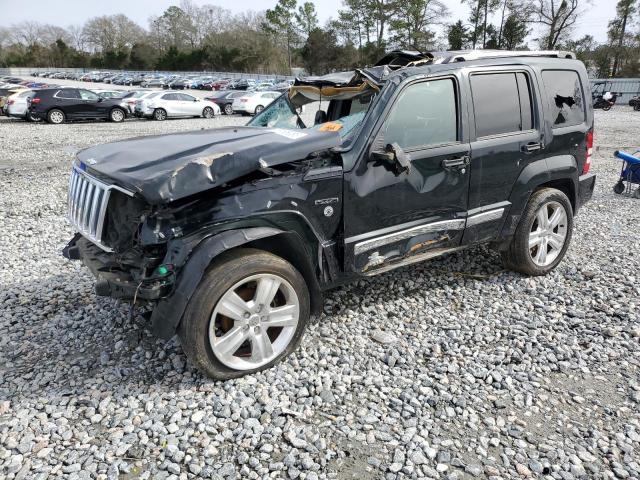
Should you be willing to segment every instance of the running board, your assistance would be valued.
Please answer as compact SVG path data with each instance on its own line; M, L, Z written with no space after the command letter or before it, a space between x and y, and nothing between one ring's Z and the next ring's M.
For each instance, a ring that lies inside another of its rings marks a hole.
M363 273L366 276L372 276L392 270L399 267L404 266L426 260L444 255L450 253L462 250L467 247L464 246L460 247L436 249L420 254L409 256L397 262L390 263L374 270Z

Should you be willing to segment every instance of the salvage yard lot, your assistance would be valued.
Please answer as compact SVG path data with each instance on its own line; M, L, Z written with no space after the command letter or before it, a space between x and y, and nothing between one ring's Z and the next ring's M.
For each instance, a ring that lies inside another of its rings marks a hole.
M593 169L598 175L594 198L577 216L573 241L564 262L546 278L528 278L502 270L498 255L481 246L434 261L403 268L333 291L326 298L324 314L311 326L299 350L272 370L225 383L209 381L189 365L176 339L164 344L128 320L129 306L93 295L93 278L81 264L64 260L59 253L73 233L64 218L68 174L73 153L80 148L123 138L247 123L238 116L161 122L130 120L123 124L83 123L55 126L0 119L0 478L307 478L521 478L529 476L556 478L640 478L640 200L613 195L620 164L611 157L614 149L640 147L640 113L618 105L610 112L597 111ZM381 345L371 337L377 329L394 335L396 342Z

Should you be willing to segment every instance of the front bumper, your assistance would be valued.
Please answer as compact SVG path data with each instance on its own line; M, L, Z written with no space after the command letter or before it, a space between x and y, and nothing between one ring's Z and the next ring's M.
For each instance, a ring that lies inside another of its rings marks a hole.
M70 260L80 260L89 269L96 279L95 291L98 296L106 296L119 299L128 300L136 299L154 301L167 296L173 290L174 275L162 278L153 277L152 273L156 265L147 263L141 258L127 260L117 254L106 252L77 233L62 251L63 256Z
M579 177L578 185L578 189L576 201L576 211L589 201L592 197L595 186L596 177L595 173L589 173Z

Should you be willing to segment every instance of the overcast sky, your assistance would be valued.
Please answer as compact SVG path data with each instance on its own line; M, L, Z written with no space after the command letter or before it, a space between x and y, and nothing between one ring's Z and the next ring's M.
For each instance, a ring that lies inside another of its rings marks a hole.
M149 16L161 14L167 7L179 4L179 0L15 0L0 0L0 26L6 26L26 20L36 21L64 26L71 24L81 24L89 18L100 15L123 13L146 28ZM590 5L582 0L585 6L576 31L576 37L591 33L598 42L606 41L607 22L615 15L615 0L593 0ZM235 12L246 10L264 10L276 4L276 0L194 0L196 4L214 4ZM342 0L314 0L321 23L336 15L336 11L342 6ZM459 18L466 19L469 10L458 0L443 0L453 14L445 22L453 22Z

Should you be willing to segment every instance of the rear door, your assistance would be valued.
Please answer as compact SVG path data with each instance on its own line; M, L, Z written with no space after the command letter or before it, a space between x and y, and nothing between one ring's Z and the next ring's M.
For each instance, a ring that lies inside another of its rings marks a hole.
M529 67L515 69L491 68L472 70L467 74L472 104L471 172L467 228L463 242L470 243L490 240L498 235L509 212L511 192L523 169L532 163L543 159L544 144L541 131L540 113L541 109L535 77Z
M66 88L58 90L54 96L54 106L62 110L68 118L78 118L82 116L83 104L78 89L72 88Z
M101 100L100 96L93 92L83 89L78 90L82 100L81 115L86 118L106 118L107 114L107 103Z

